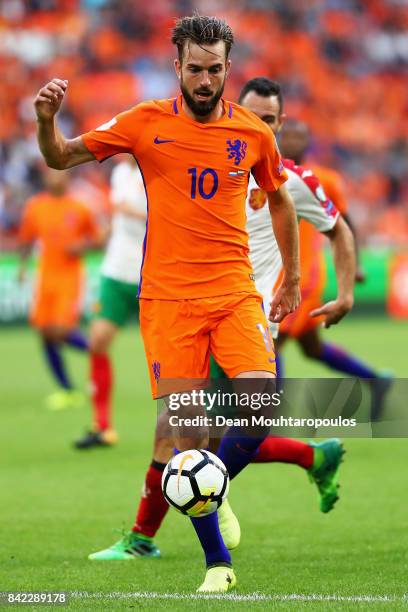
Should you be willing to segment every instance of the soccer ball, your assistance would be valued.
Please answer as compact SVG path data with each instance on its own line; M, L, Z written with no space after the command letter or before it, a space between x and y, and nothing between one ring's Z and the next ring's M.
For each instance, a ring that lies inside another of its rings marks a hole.
M178 454L169 461L163 473L162 480L162 486L163 494L168 503L181 513L195 517L203 517L216 511L228 495L229 485L229 478L227 470L223 463L217 456L206 450L188 450Z

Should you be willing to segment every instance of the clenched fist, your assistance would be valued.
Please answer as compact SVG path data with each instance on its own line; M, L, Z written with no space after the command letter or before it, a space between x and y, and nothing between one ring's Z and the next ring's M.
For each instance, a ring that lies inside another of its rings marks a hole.
M68 85L68 81L55 78L39 90L34 102L34 104L38 120L48 120L52 119L59 109L63 99Z

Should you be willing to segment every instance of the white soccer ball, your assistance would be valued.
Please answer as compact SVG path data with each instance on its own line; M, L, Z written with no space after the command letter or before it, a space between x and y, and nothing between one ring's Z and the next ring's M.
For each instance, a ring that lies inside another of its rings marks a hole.
M168 463L163 473L162 480L162 486L163 494L168 503L181 513L195 517L203 517L216 511L228 495L229 485L229 478L227 470L222 461L214 454L206 450L188 450L175 455Z

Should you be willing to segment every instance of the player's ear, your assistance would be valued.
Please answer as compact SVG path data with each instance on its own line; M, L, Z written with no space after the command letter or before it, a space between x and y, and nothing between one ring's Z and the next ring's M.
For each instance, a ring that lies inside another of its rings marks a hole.
M226 62L226 77L229 73L231 68L231 61L229 58Z
M179 59L178 58L174 60L174 66L176 74L179 80L181 77L181 64Z

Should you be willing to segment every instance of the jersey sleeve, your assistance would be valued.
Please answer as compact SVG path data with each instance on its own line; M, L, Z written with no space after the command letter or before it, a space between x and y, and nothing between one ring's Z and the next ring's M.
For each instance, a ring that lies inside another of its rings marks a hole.
M282 184L287 180L287 175L285 171L279 150L273 132L265 126L265 130L262 134L261 151L261 158L252 169L252 173L260 187L267 192L273 191L277 191Z
M34 241L37 237L37 232L36 215L34 206L32 202L28 202L24 210L18 234L18 239L20 243L29 243Z
M295 187L292 195L294 200L298 217L307 221L314 225L318 231L323 232L330 231L335 225L339 216L339 212L332 202L327 196L323 188L314 174L310 170L305 170L301 176L295 175Z
M146 124L145 114L141 107L143 105L139 105L118 115L106 123L91 131L81 135L82 140L87 148L99 162L119 153L131 153L136 152L140 134Z

